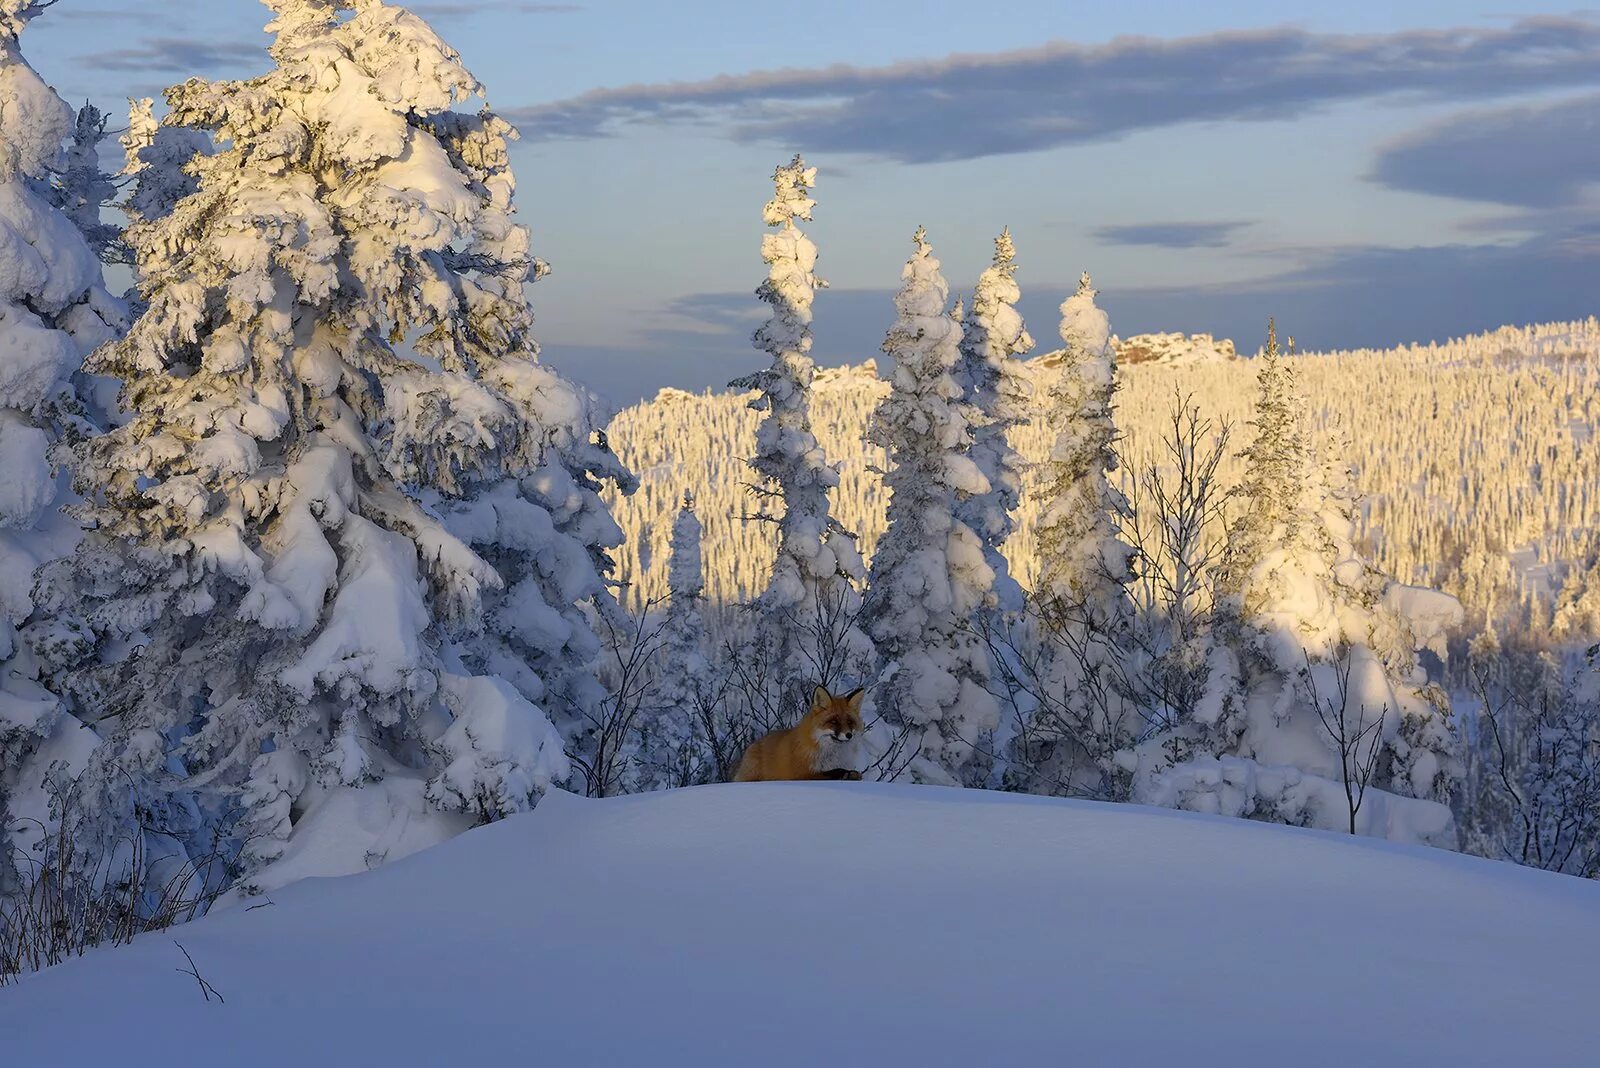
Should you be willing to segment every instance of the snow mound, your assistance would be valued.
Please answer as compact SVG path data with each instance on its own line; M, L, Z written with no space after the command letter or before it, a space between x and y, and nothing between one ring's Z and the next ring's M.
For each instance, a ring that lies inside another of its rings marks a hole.
M534 810L366 874L296 883L253 910L239 908L32 976L0 995L7 1064L168 1065L179 1047L236 1067L298 1063L387 1065L489 1063L706 1065L1023 1064L1345 1065L1371 1063L1471 1065L1592 1063L1593 960L1600 959L1600 885L1436 851L1175 812L877 783L723 785L592 802L553 792ZM176 939L226 1003L205 1003Z

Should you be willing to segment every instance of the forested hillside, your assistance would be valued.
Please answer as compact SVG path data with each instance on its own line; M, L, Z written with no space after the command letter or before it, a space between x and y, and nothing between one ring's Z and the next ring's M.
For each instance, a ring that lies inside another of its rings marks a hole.
M1300 355L1297 360L1313 435L1320 448L1337 427L1351 440L1348 455L1364 497L1357 530L1382 567L1404 582L1437 586L1460 597L1471 621L1493 620L1502 634L1577 643L1600 638L1599 556L1600 452L1591 436L1600 411L1600 320L1503 329L1438 344ZM619 553L619 571L634 605L665 594L667 540L681 494L692 492L704 530L706 593L712 605L736 603L758 591L770 569L772 544L764 525L740 520L751 507L745 458L752 450L757 417L736 393L693 394L667 389L651 401L621 411L611 423L611 440L642 482L637 494L610 502L628 538ZM1125 477L1152 460L1180 398L1190 397L1207 417L1233 425L1235 446L1246 444L1256 368L1249 359L1123 363L1116 412ZM812 395L813 429L840 473L834 513L870 554L884 526L883 452L866 443L865 426L886 387L870 364L818 372ZM1033 536L1041 503L1034 474L1022 497L1016 530L1005 547L1015 575L1028 587L1039 571ZM1034 473L1054 434L1041 412L1010 435ZM1223 482L1233 484L1241 470L1235 447L1218 468ZM1035 374L1053 362L1049 354L1027 362Z

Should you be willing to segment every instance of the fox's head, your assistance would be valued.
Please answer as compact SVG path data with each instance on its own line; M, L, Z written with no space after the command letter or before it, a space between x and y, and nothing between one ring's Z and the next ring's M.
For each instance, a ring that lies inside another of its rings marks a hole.
M860 710L865 688L858 688L842 696L832 695L824 686L817 686L814 691L810 710L806 718L812 722L816 740L820 742L829 741L839 744L848 743L861 734L864 728Z

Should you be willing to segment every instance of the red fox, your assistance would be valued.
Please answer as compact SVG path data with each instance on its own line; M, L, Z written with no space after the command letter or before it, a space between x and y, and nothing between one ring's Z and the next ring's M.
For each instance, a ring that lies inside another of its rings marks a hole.
M810 710L795 727L770 733L753 743L744 754L735 776L735 782L834 779L861 779L861 774L848 766L855 761L858 736L864 731L860 708L864 690L859 688L841 697L835 696L819 685L814 692Z

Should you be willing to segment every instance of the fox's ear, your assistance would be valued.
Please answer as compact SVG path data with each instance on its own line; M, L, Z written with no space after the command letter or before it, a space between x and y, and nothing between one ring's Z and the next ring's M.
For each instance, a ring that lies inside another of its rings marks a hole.
M859 687L845 695L842 699L847 706L854 711L858 711L861 706L865 691L865 687Z
M822 685L817 685L814 689L810 708L814 711L828 707L832 699L826 687Z

